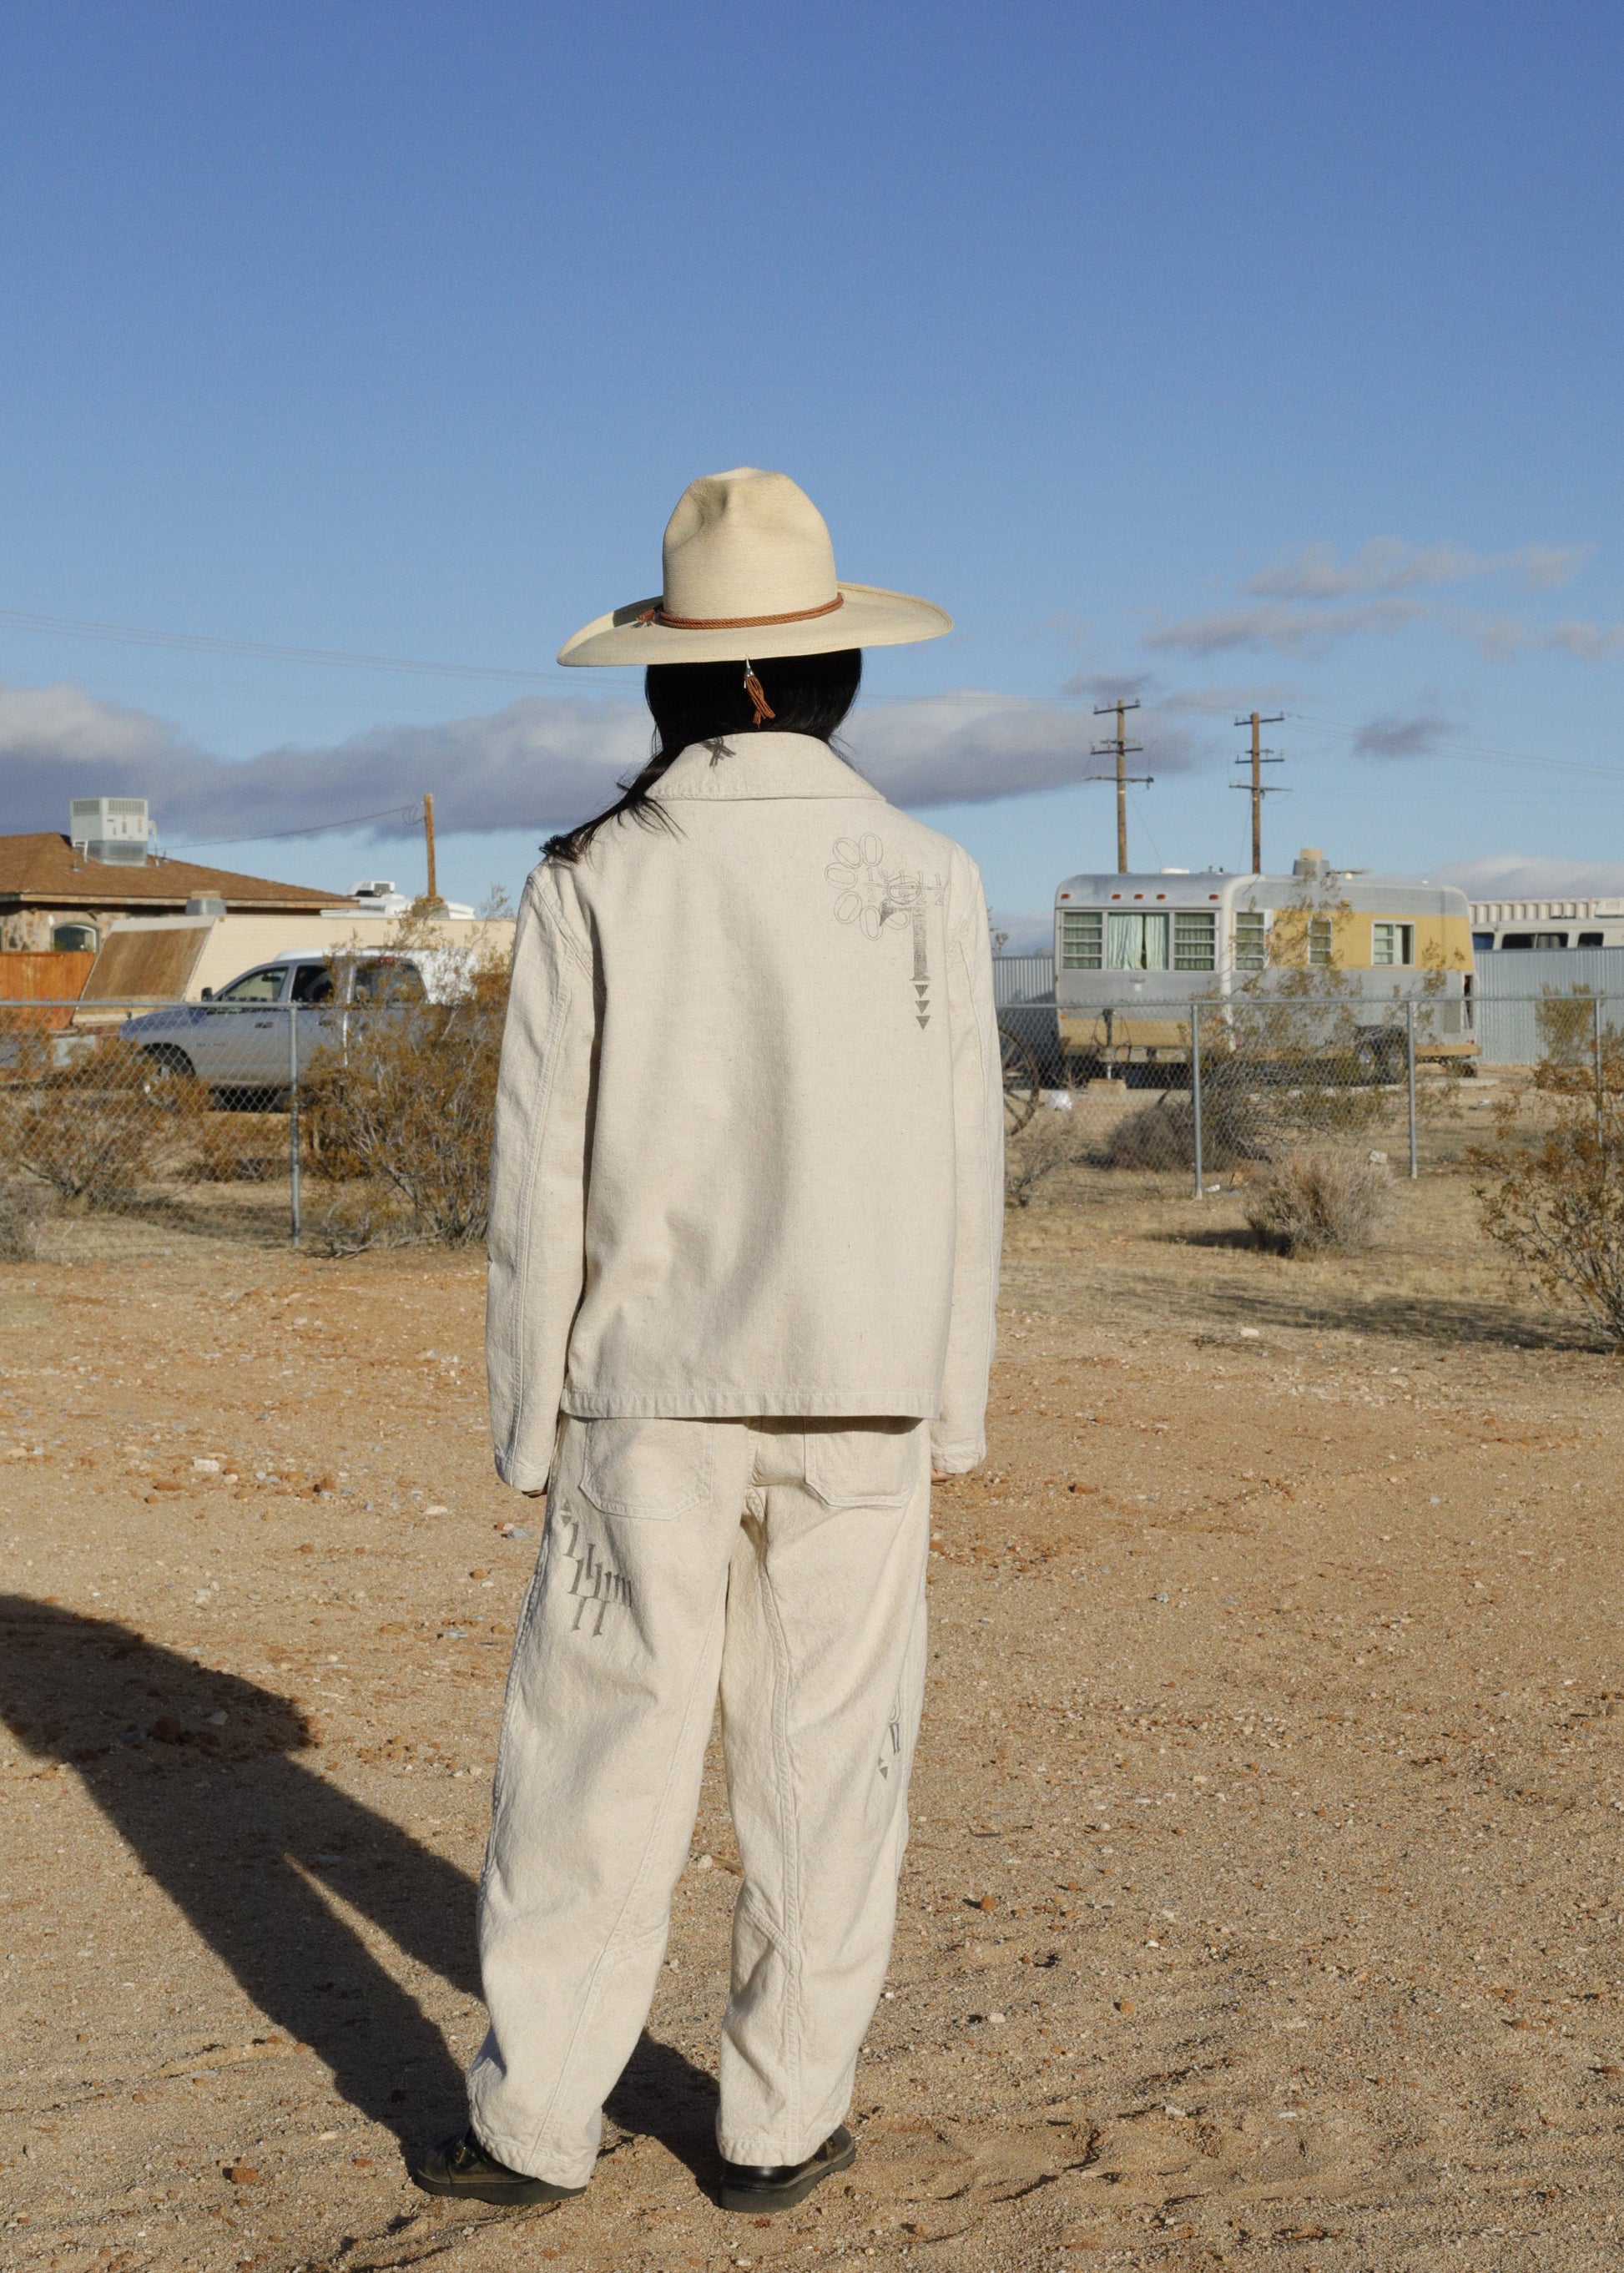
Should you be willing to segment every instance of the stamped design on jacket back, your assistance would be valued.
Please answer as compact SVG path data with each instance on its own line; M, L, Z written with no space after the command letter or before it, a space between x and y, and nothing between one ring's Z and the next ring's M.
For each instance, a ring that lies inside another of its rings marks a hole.
M912 926L914 949L912 979L916 1024L923 1030L930 1020L928 910L941 902L943 889L940 878L887 867L884 844L877 836L868 832L860 838L839 836L833 844L834 859L825 869L826 879L838 889L834 911L838 922L857 924L866 937L877 940L887 930Z

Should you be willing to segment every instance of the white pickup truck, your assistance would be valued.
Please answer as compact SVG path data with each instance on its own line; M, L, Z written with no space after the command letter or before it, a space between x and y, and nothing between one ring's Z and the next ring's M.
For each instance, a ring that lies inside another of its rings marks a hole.
M254 967L197 1002L184 1002L128 1018L119 1034L169 1073L203 1081L223 1103L258 1100L267 1093L286 1094L296 1067L302 1076L318 1051L342 1040L348 1019L380 1009L427 1001L440 992L434 952L366 950L334 956L318 952L290 952Z

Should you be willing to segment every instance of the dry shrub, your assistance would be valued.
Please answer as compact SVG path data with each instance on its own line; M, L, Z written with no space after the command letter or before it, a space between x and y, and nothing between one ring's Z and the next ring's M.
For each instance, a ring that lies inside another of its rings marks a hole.
M1189 1092L1169 1091L1113 1128L1094 1157L1102 1167L1160 1170L1194 1169L1194 1108ZM1269 1128L1267 1115L1258 1099L1248 1091L1216 1081L1202 1084L1202 1171L1218 1173L1270 1157Z
M1089 1158L1090 1145L1081 1114L1076 1109L1040 1106L1028 1121L1006 1136L1004 1157L1005 1203L1026 1207L1038 1184L1059 1169L1083 1165Z
M313 1060L304 1091L304 1120L311 1165L324 1177L356 1189L333 1199L317 1234L336 1252L352 1252L383 1241L423 1240L457 1245L483 1241L487 1222L489 1166L500 1054L508 994L507 966L470 964L460 975L458 999L385 1008L349 1020L345 1038Z
M317 1252L334 1257L354 1256L380 1247L409 1243L424 1235L416 1229L412 1215L395 1190L371 1182L356 1181L331 1187L315 1211L307 1233Z
M195 1149L185 1172L193 1182L264 1183L289 1174L289 1144L286 1121L280 1116L214 1111L195 1129Z
M1335 1150L1308 1150L1273 1164L1248 1187L1245 1218L1260 1242L1292 1256L1362 1251L1371 1247L1390 1209L1393 1182L1386 1163Z
M1531 1091L1551 1114L1546 1125L1531 1144L1518 1141L1516 1102L1501 1107L1497 1144L1468 1152L1485 1229L1551 1303L1583 1314L1608 1342L1624 1347L1624 1036L1609 1028L1587 1063L1553 1054L1538 1067Z
M56 1210L56 1197L49 1187L33 1179L13 1178L0 1184L0 1261L24 1262L37 1259L43 1233Z
M96 1039L41 1036L24 1044L0 1092L0 1164L41 1180L64 1199L93 1208L117 1209L134 1204L144 1184L182 1167L193 1152L209 1099L200 1083L159 1069L140 1050L112 1036ZM64 1039L73 1054L57 1063Z

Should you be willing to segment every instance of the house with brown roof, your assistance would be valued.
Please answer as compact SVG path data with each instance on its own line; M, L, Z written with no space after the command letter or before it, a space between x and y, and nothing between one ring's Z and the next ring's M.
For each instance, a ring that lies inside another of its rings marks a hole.
M145 799L73 800L71 836L42 831L0 837L0 949L96 951L117 918L240 914L316 916L323 910L345 911L357 904L349 897L152 854ZM91 816L94 806L131 808L98 820Z

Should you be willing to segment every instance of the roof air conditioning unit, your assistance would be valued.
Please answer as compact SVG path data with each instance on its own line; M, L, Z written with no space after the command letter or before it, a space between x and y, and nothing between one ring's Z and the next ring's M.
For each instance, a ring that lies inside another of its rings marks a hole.
M144 865L148 858L154 830L145 798L74 798L71 802L70 839L74 850L94 862L109 865Z

